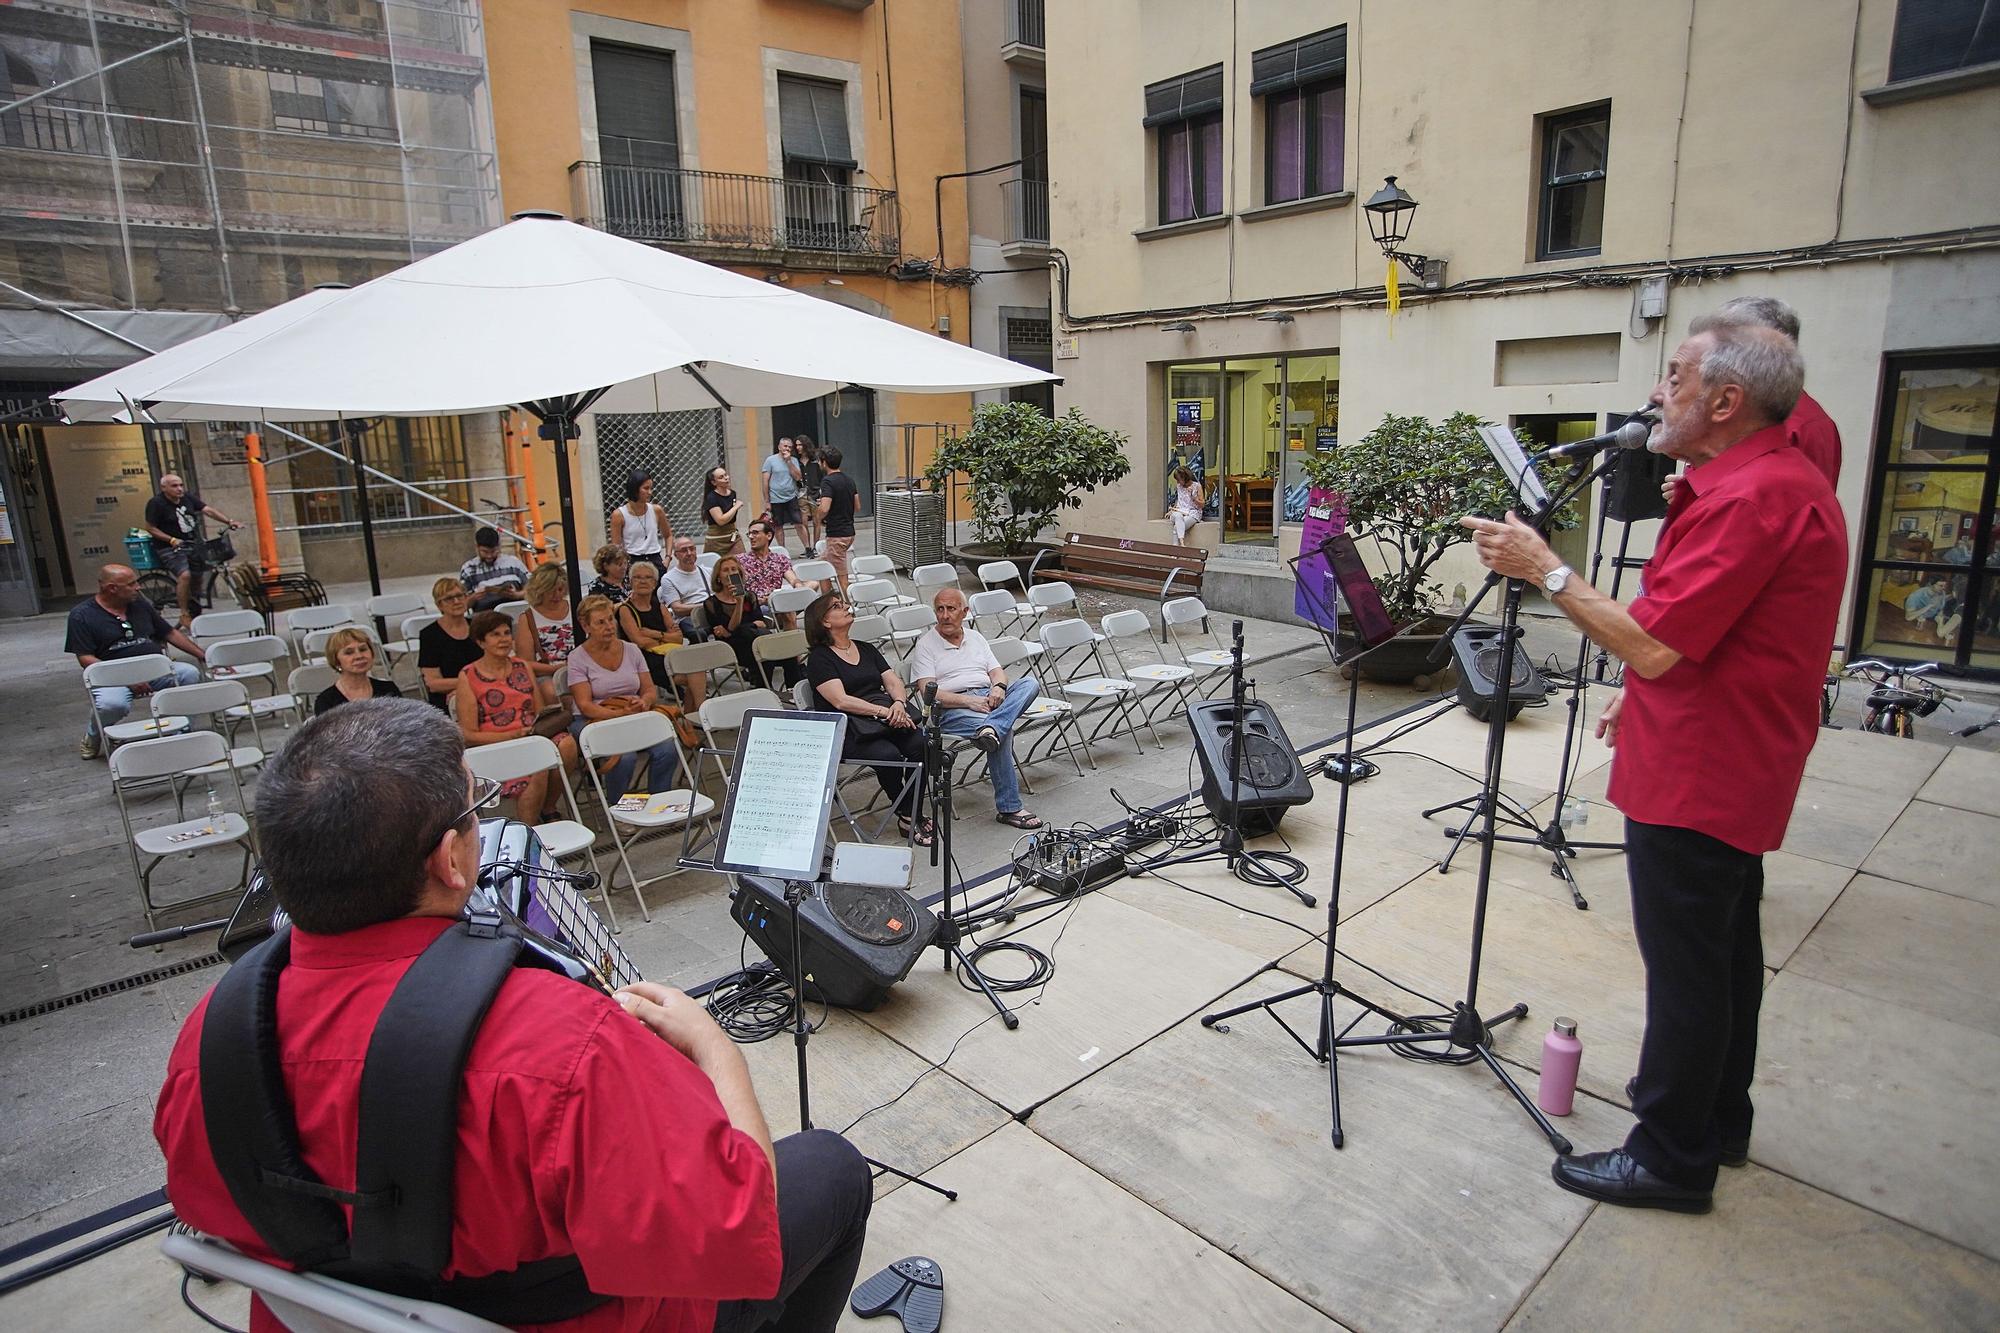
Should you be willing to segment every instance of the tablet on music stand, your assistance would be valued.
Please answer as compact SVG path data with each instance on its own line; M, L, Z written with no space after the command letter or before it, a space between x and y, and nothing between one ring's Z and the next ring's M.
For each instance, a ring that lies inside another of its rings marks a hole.
M836 712L751 709L743 715L718 840L714 869L793 881L816 881L821 879L826 837L847 724L846 715Z
M1527 454L1509 427L1482 424L1477 429L1490 454L1502 468L1520 501L1522 516L1531 521L1549 508L1551 498Z

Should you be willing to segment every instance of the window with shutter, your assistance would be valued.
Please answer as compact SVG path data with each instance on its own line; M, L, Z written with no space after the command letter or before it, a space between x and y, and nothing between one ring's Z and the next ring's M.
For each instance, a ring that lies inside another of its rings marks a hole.
M847 123L845 85L834 82L782 74L778 76L781 145L784 159L785 244L795 248L833 251L851 248L855 223L851 177L855 165Z
M1250 93L1264 101L1265 204L1276 204L1340 191L1344 184L1344 110L1346 35L1344 25L1253 52Z
M1154 132L1158 183L1158 221L1163 224L1219 215L1222 211L1222 141L1223 67L1218 64L1146 86L1144 126Z
M2000 7L1988 0L1902 0L1897 4L1890 62L1891 82L1949 73L2000 63Z
M598 156L602 164L603 226L617 234L659 240L684 239L686 232L682 200L674 71L671 53L592 41L591 48L593 95L598 125Z

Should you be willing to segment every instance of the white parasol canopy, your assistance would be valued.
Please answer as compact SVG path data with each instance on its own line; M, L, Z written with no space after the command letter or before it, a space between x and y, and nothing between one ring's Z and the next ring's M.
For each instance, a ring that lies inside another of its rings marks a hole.
M263 419L277 421L467 413L556 400L608 389L588 410L634 412L773 405L812 399L847 384L894 392L933 393L990 389L1053 380L1056 376L883 319L548 215L529 215L349 290L321 290L55 396L73 420L106 419L123 410L122 392L157 420Z

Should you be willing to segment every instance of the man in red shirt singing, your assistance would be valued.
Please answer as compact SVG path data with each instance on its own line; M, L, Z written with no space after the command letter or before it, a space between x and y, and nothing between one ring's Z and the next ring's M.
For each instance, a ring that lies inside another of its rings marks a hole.
M1604 711L1597 732L1616 748L1608 797L1624 811L1634 931L1647 971L1647 1023L1632 1097L1637 1123L1620 1149L1557 1159L1552 1174L1561 1187L1607 1203L1707 1212L1718 1167L1746 1162L1752 1115L1750 1095L1763 976L1759 920L1763 853L1780 846L1816 734L1820 689L1837 619L1847 557L1844 519L1825 475L1794 443L1784 426L1800 395L1804 369L1793 339L1754 320L1720 313L1698 320L1651 397L1662 413L1648 447L1689 464L1639 596L1627 610L1573 574L1528 524L1468 518L1482 563L1509 578L1535 579L1574 623L1626 663L1625 688Z
M438 1277L455 1284L534 1266L581 1266L580 1310L535 1328L627 1332L755 1329L783 1315L785 1328L832 1329L851 1289L862 1248L873 1183L863 1159L840 1136L819 1130L772 1143L741 1054L699 1005L675 989L640 983L612 997L553 972L519 965L506 973L472 1041L458 1092L448 1265ZM434 708L386 698L348 706L309 722L268 766L259 784L257 816L265 868L278 901L292 917L289 960L278 973L275 1047L303 1161L331 1197L354 1201L363 1068L378 1021L403 975L460 917L479 873L478 809L488 788L466 773L458 730ZM219 1168L204 1110L202 1033L214 991L191 1014L172 1053L154 1123L180 1219L261 1259L274 1251L237 1204L244 1182ZM280 1327L259 1301L252 1327Z

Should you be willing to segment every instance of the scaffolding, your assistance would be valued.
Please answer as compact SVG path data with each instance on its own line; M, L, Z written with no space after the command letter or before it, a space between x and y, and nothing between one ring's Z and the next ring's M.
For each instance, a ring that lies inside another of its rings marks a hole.
M0 11L0 281L67 308L239 312L265 310L324 282L358 283L475 235L497 222L499 192L478 0L9 0ZM0 307L34 304L0 286Z

